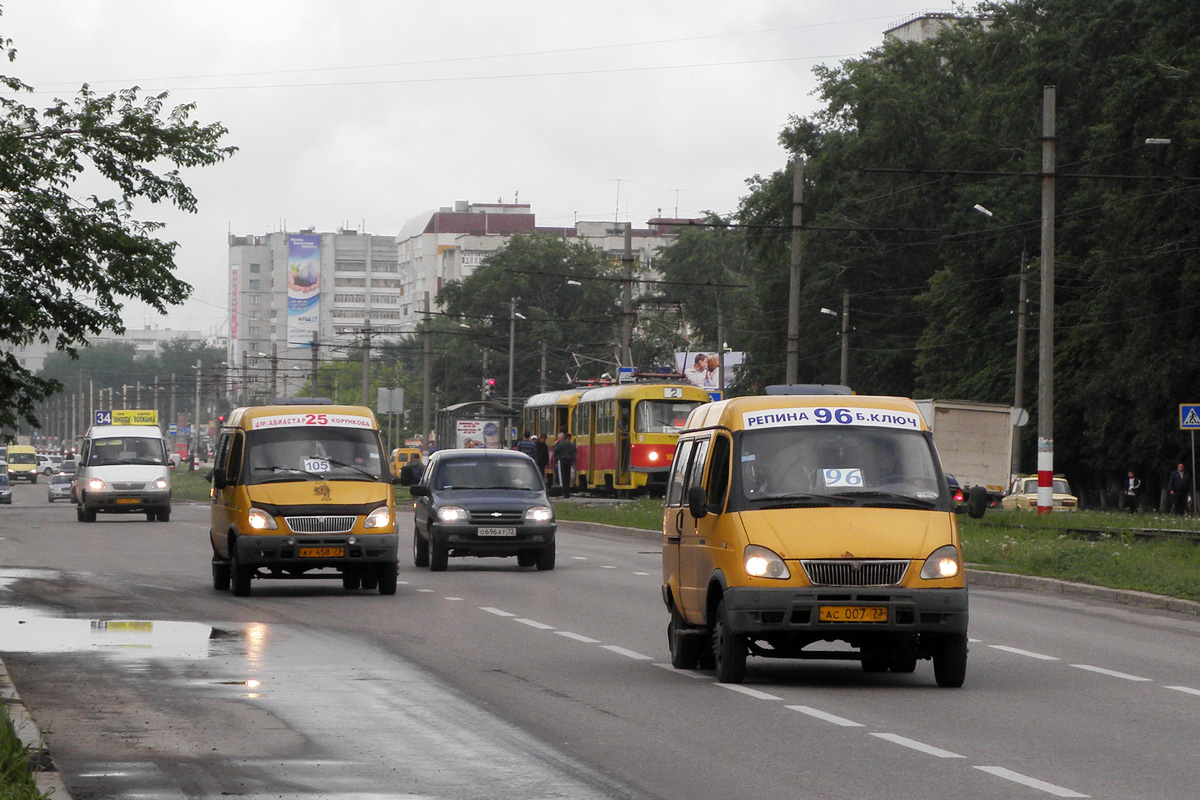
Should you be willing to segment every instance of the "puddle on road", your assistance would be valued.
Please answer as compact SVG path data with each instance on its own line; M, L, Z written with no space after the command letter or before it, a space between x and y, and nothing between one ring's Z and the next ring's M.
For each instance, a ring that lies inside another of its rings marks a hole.
M47 653L62 653L96 651L134 657L185 658L206 658L214 629L199 623L141 620L69 619L49 616L27 608L0 607L0 652Z

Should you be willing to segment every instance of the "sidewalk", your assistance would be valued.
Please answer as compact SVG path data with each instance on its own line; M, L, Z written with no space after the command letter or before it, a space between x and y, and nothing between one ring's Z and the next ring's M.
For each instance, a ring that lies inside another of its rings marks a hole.
M63 798L70 800L70 796L65 787L56 768L52 762L48 748L36 723L21 700L2 660L0 660L0 700L12 721L17 734L26 749L31 752L42 751L39 761L41 769L35 775L38 791L57 800Z

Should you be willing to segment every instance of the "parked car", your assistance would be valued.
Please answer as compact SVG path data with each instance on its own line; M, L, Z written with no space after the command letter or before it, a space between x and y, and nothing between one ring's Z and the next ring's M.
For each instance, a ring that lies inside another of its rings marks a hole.
M54 502L55 500L64 499L70 500L72 495L72 486L74 482L74 476L63 473L58 473L51 476L47 488L48 502Z
M446 570L449 556L500 557L516 556L519 566L535 566L540 570L554 569L556 522L541 472L531 457L517 451L484 449L439 450L431 456L419 483L409 487L415 501L413 547L414 565L437 571ZM548 494L555 496L562 494L562 488L554 487Z
M1019 476L1013 483L1008 494L1002 500L1003 508L1013 510L1036 510L1038 506L1038 476ZM1052 482L1053 493L1052 508L1059 511L1074 511L1078 509L1078 499L1072 493L1067 479L1060 475L1055 475Z
M0 504L12 504L12 486L7 474L0 474Z

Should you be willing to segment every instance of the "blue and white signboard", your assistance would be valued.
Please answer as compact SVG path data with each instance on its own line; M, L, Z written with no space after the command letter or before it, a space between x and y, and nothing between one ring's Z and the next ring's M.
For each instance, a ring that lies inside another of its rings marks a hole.
M1196 430L1200 429L1200 404L1180 404L1179 408L1180 414L1179 418L1181 430Z
M112 410L94 410L94 424L98 426L103 425L112 425Z

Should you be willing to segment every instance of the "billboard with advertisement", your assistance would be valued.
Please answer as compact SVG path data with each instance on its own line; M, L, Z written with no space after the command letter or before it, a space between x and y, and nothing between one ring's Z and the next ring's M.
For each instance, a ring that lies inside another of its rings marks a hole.
M320 235L312 234L288 235L288 266L287 271L288 293L288 308L287 341L290 346L310 346L319 332L320 306Z
M460 448L502 448L501 429L499 420L485 420L471 419L471 420L456 420L456 441L454 446Z
M733 352L727 351L721 356L715 348L710 350L681 352L675 353L676 369L695 385L707 389L714 390L721 387L720 377L723 372L724 387L729 387L733 382L735 370L744 360L744 352Z

